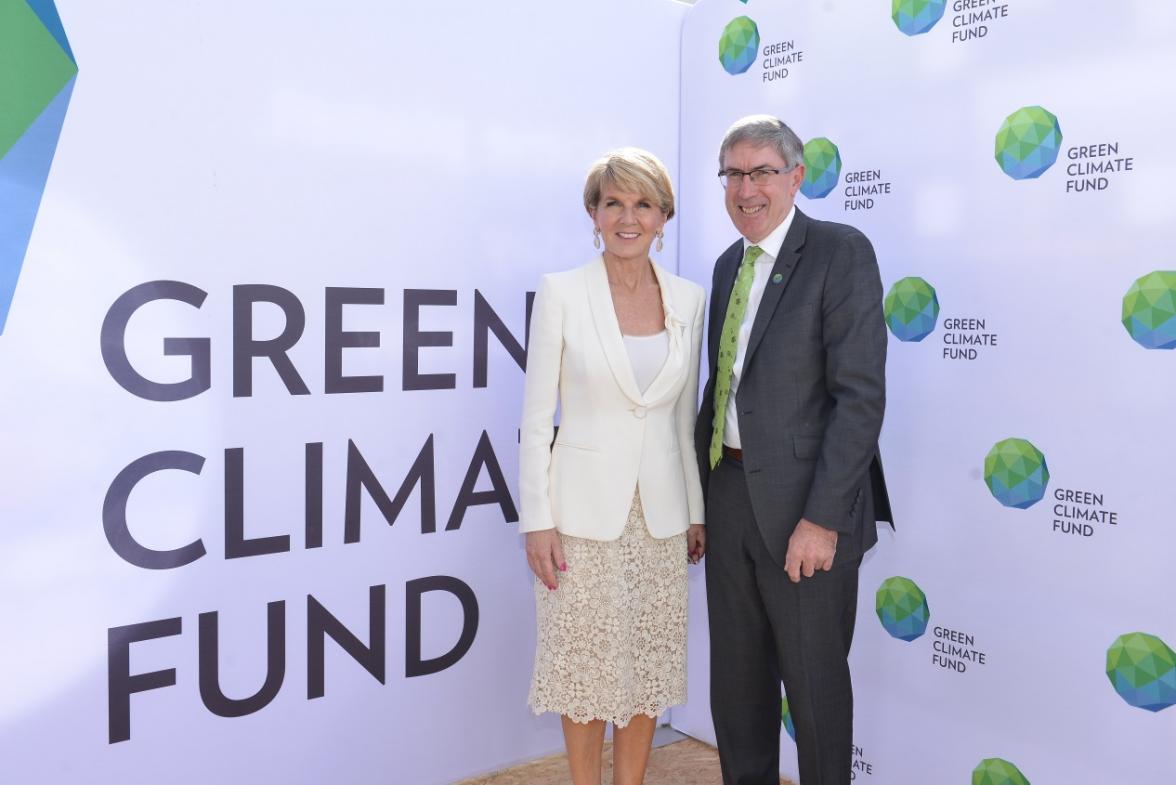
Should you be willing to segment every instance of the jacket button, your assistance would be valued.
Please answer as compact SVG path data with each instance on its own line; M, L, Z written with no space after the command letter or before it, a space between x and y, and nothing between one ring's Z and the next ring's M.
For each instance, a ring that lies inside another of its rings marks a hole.
M639 419L643 419L646 415L646 407L642 406L636 406L632 411L634 416Z

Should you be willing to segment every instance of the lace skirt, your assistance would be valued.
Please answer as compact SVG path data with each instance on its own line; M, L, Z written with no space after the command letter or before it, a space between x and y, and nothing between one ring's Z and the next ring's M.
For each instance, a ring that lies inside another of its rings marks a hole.
M598 541L560 535L568 571L559 574L559 588L552 592L536 579L537 643L529 705L536 714L548 711L560 713L579 723L602 719L623 728L637 713L656 717L668 707L686 702L687 534L655 540L647 530L639 495L635 493L624 531L616 541Z

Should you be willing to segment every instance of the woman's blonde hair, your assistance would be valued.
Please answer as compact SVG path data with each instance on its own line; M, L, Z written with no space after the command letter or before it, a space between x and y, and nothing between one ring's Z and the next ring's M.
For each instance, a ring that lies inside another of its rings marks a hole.
M598 205L605 185L610 185L626 192L641 194L656 203L668 220L673 217L675 210L674 193L667 169L655 155L639 148L625 147L608 152L593 163L589 169L584 189L584 204L589 213Z

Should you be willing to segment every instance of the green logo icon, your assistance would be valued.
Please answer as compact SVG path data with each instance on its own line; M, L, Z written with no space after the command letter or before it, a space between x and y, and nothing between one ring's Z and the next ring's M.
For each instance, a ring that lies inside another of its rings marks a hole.
M947 0L892 0L892 19L900 31L909 36L919 35L928 31L943 17Z
M732 76L746 72L755 60L760 41L758 29L755 22L747 16L740 16L728 23L724 29L719 42L719 58L723 68Z
M1135 280L1123 298L1122 322L1131 338L1146 349L1176 349L1176 271L1155 271Z
M0 4L0 334L4 330L47 179L72 92L78 68L54 3L50 0L3 0Z
M1029 781L1013 763L999 758L989 758L981 761L972 772L972 785L1030 785Z
M891 332L900 340L906 342L920 342L935 329L940 310L936 290L921 277L906 277L893 284L884 300L884 314L886 323Z
M930 615L926 595L910 578L895 576L885 580L878 589L876 595L876 612L883 627L892 637L909 642L925 634Z
M1044 455L1029 441L1017 438L1009 438L995 444L985 458L984 479L992 495L1004 506L1025 509L1032 506L1043 498L1050 476Z
M995 144L995 159L1005 173L1016 180L1037 178L1055 163L1060 147L1062 136L1057 117L1040 106L1027 106L1019 109L1006 118L997 133Z
M795 727L791 715L787 697L783 696L781 702L781 721L786 731L795 743Z
M1141 632L1134 632L1119 636L1108 650L1106 662L1106 674L1117 693L1130 705L1150 711L1157 712L1176 704L1176 654L1161 638Z
M805 196L811 199L824 198L837 186L842 165L839 149L833 142L822 136L806 142L803 149L803 160L805 168L805 177L800 189Z

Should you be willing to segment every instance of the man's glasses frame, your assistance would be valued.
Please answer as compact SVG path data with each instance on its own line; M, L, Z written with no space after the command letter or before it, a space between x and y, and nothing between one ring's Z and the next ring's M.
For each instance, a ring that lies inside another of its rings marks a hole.
M736 169L726 169L719 171L717 175L724 188L739 187L746 176L753 185L765 185L772 176L789 172L796 168L795 165L787 168L758 167L750 171L744 171Z

